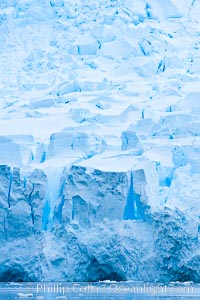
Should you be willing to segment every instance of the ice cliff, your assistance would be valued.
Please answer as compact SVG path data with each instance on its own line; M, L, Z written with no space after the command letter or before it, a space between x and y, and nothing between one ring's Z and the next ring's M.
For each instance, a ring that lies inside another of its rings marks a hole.
M200 206L199 202L200 186L200 120L199 116L200 82L199 1L161 0L124 1L106 0L96 1L40 0L0 1L0 62L0 277L0 281L94 281L105 280L174 281L189 281L200 282Z

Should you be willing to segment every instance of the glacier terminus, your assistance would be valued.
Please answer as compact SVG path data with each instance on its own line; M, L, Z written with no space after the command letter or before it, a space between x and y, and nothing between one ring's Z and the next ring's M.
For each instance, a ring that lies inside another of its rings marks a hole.
M200 83L200 2L189 0L122 0L72 0L0 0L0 244L0 282L62 281L73 282L124 281L165 282L200 282Z

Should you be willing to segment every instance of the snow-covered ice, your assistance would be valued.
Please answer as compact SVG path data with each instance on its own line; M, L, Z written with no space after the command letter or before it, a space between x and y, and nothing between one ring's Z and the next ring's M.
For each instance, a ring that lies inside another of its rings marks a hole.
M200 207L199 203L200 187L200 84L200 39L199 2L186 0L146 1L87 0L58 0L9 0L0 2L0 220L0 281L64 280L73 281L126 280L165 281L200 281Z

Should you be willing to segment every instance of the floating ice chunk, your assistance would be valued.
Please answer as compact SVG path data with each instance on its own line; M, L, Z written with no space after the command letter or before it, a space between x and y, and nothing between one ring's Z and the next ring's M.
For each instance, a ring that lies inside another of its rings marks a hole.
M20 298L29 298L33 297L33 294L31 293L19 293L16 295Z

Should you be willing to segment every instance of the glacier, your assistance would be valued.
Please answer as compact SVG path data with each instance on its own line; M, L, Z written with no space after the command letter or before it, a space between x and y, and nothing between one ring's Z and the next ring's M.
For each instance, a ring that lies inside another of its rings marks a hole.
M200 48L199 2L188 0L145 1L87 0L56 0L8 0L0 2L0 80L0 269L0 281L84 281L93 282L105 280L124 281L129 280L154 282L187 281L200 282L200 207L199 203L200 187L200 112L199 108L200 90L199 86Z

